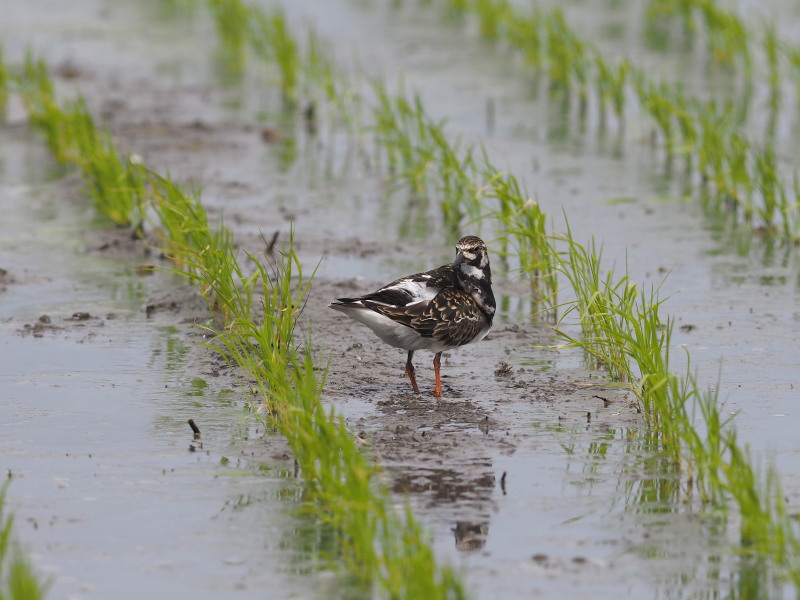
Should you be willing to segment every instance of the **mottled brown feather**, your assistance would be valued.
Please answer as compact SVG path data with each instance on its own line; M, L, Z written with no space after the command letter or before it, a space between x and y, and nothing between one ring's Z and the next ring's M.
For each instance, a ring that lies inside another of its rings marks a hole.
M460 290L445 286L431 301L417 303L409 307L396 307L377 304L368 300L362 301L365 306L413 329L423 337L430 337L449 346L458 346L466 344L473 340L486 324L486 317L474 303L472 297Z

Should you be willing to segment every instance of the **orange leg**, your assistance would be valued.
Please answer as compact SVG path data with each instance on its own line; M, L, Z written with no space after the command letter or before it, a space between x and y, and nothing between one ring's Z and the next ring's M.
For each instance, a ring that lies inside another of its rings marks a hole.
M435 388L433 391L433 395L438 398L442 397L441 381L440 376L440 358L442 353L440 352L435 354L433 362L435 374L435 381L436 383Z
M419 389L415 377L415 369L412 363L412 361L414 350L408 352L407 362L405 367L405 371L409 378L413 389L414 393L419 393Z

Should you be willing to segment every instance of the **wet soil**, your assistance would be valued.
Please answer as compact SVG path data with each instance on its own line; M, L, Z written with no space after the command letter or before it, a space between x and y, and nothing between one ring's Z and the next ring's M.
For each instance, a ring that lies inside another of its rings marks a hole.
M279 244L286 239L289 221L295 224L297 248L306 255L324 255L301 326L311 330L321 361L329 360L324 398L344 414L350 427L385 469L385 483L402 498L409 498L431 528L443 527L447 538L455 534L457 551L470 552L485 547L494 499L525 474L521 465L497 466L497 458L535 452L540 443L532 434L533 422L549 422L560 428L604 431L641 425L641 418L629 404L627 392L600 384L600 375L577 369L555 369L558 355L544 347L551 343L547 328L501 320L483 343L444 354L442 363L445 398L436 400L430 393L413 394L403 371L404 353L381 344L370 332L326 307L330 300L358 289L370 289L381 281L365 279L361 273L384 272L383 257L406 250L400 242L389 245L354 236L344 238L308 234L312 210L267 210L262 221L231 201L259 190L257 181L240 180L212 182L211 213L224 210L213 203L224 197L226 224L236 230L236 239L250 250L263 245L261 231L278 231ZM113 272L115 263L140 289L121 309L87 297L85 286L69 293L66 307L56 302L38 310L23 300L52 285L70 287L71 282L34 255L17 255L4 264L4 329L18 339L31 339L31 351L44 356L60 356L63 344L93 346L102 354L110 341L127 337L131 327L170 329L170 338L183 348L180 357L164 357L181 371L178 395L195 386L205 396L239 389L239 382L226 364L200 346L208 313L195 290L152 268L168 268L168 262L125 230L95 226L81 233L82 239L70 261L98 260ZM72 443L62 460L50 452L33 454L34 463L12 459L10 471L24 482L14 488L28 499L23 509L18 500L13 505L33 530L50 529L38 536L23 528L23 539L49 539L50 549L42 568L56 576L57 590L70 590L80 596L114 587L109 579L80 575L82 569L62 556L68 548L91 554L110 551L105 544L73 546L60 522L91 531L123 518L108 507L94 519L70 504L52 513L49 492L23 484L48 463L84 457L82 463L56 477L57 489L68 489L83 468L96 477L106 469L103 452L97 448L76 449ZM234 164L247 154L250 145L263 143L252 128L186 125L147 127L137 120L144 114L131 109L109 119L117 141L192 180L205 180L208 164L224 171L219 155ZM265 463L271 471L292 472L289 450L278 437L251 432L254 441L232 440L229 450L212 450L225 436L222 427L208 432L211 405L199 410L169 409L164 416L171 423L167 455L157 449L155 462L163 477L200 452L207 474L226 470L212 464L233 453L247 473ZM209 558L190 554L176 545L183 559L161 558L155 568L167 572L158 585L169 590L186 560L201 564ZM115 456L126 447L140 456L143 451L126 418L113 418ZM78 178L68 175L53 184L79 214L86 212ZM417 354L418 378L423 386L432 386L432 354ZM369 265L354 278L327 266L353 263ZM245 574L233 588L245 596L259 581ZM203 441L193 441L184 415L202 426ZM59 418L61 425L74 426L88 415L74 409L74 419ZM124 389L127 384L111 371L107 385ZM30 427L32 440L42 424L32 420L12 437ZM150 569L140 550L129 559ZM235 412L245 404L237 391L231 406ZM160 507L160 503L145 491L141 502ZM199 473L194 473L186 489L197 491ZM147 108L148 90L139 88L137 96ZM236 567L249 562L235 557L222 560ZM149 362L160 365L160 349ZM88 362L105 369L96 355ZM131 466L119 465L129 478ZM38 246L46 254L59 249ZM136 587L137 593L147 593L148 587Z

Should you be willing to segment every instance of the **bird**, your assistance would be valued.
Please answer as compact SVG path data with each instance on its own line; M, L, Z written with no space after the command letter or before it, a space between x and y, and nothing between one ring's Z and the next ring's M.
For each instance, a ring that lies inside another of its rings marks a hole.
M408 351L405 369L414 392L418 394L419 390L412 360L416 350L429 350L434 352L435 387L432 395L441 399L440 361L442 352L482 340L491 330L496 307L492 286L488 250L483 240L473 235L468 235L457 241L455 261L432 270L402 277L366 295L350 298L340 298L328 306L366 325L385 343Z

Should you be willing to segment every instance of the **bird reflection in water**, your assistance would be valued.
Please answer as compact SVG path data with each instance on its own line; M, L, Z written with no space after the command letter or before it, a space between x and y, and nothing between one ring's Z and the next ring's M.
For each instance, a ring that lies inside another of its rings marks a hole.
M455 545L457 550L465 552L475 551L481 549L486 544L486 537L488 534L489 526L488 522L480 522L458 521L453 531L455 536Z

